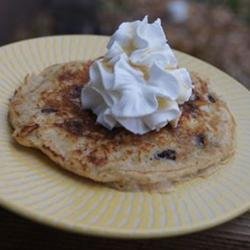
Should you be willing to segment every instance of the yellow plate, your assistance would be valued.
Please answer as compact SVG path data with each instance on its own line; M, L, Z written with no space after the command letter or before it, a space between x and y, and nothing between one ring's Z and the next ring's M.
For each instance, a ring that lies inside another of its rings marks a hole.
M75 60L96 58L104 53L108 37L78 35L80 36L68 36L48 37L24 41L5 46L0 49L0 192L0 201L2 205L29 218L64 229L77 232L112 237L126 237L135 238L168 236L184 234L208 228L226 221L248 210L250 206L250 162L249 158L250 138L250 96L248 91L236 81L214 67L183 53L176 52L179 62L189 69L211 79L214 88L227 102L237 121L237 153L235 159L215 174L205 179L199 178L178 186L176 190L169 194L127 193L121 192L99 185L95 185L58 168L44 156L35 150L22 147L14 143L11 137L11 130L7 121L8 101L27 73L38 72L48 65Z

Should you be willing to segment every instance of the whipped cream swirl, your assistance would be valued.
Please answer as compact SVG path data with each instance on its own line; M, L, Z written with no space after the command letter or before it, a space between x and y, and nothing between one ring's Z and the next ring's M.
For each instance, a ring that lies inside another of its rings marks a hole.
M190 98L192 91L192 82L188 71L184 68L179 68L175 57L167 41L159 19L152 23L148 23L147 15L142 21L126 22L121 24L118 29L111 38L107 46L108 50L104 57L95 61L90 67L90 82L83 87L81 95L82 105L84 109L91 109L97 116L97 122L109 129L119 126L123 126L128 130L136 134L143 134L153 130L158 130L169 123L176 124L181 114L179 104L182 104Z

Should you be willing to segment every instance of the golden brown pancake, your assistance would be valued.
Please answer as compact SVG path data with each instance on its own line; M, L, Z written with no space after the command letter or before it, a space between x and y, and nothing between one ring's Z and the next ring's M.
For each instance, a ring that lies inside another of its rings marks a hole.
M231 157L234 152L235 122L225 103L214 93L210 90L209 83L203 80L195 74L192 74L194 89L190 100L181 106L182 114L176 128L168 125L159 131L153 131L143 135L136 135L121 127L110 131L101 125L96 123L96 116L89 110L83 110L81 106L80 97L82 86L88 82L90 62L71 62L71 63L52 65L37 75L28 75L21 86L17 89L10 102L9 117L14 130L13 137L22 145L39 149L62 167L77 174L122 190L143 190L164 192L169 191L174 184L194 177L203 175L216 168Z

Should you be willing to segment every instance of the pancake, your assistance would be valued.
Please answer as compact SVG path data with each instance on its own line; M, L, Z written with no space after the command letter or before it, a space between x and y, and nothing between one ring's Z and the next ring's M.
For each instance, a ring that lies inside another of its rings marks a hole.
M88 82L90 61L86 62L77 61L64 64L58 64L50 66L37 75L28 75L10 100L9 119L14 130L13 135L17 142L25 146L39 149L62 167L77 174L122 190L137 191L141 190L163 192L171 191L175 184L195 177L207 175L215 170L223 163L230 159L234 153L235 143L235 124L234 119L225 103L210 89L209 82L192 73L192 79L194 87L190 100L181 106L182 114L176 127L168 125L159 131L153 131L143 135L136 135L121 127L109 130L96 122L96 116L89 110L83 110L81 106L80 97L82 86Z

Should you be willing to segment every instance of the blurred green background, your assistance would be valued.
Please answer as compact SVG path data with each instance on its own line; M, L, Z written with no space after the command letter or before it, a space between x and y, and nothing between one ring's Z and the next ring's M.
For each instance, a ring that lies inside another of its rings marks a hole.
M188 0L75 0L0 0L0 45L23 39L58 34L98 34L111 35L120 23L127 20L140 19L147 14L152 21L159 16L162 20L162 24L166 32L169 42L174 48L185 52L207 61L225 71L237 79L244 84L250 86L250 0L198 0L194 1Z

